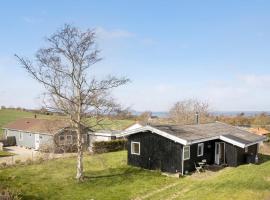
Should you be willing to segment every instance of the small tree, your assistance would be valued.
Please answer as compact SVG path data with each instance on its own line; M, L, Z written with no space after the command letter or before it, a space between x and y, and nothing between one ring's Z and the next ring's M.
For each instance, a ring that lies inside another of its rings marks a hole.
M95 30L90 30L82 31L77 28L70 25L66 25L50 37L46 39L48 46L37 51L34 61L15 55L24 68L35 80L44 85L47 91L44 96L44 101L45 107L49 110L53 110L68 115L70 119L70 123L75 129L77 133L77 171L76 178L79 182L83 180L83 164L82 137L83 127L88 126L87 119L91 118L95 120L95 125L92 122L92 127L96 125L100 123L104 114L111 112L117 105L110 96L110 89L126 84L129 80L126 78L118 78L113 76L109 76L101 80L96 79L89 71L94 64L101 60L99 57L99 51L95 45Z
M138 118L141 122L148 123L152 116L152 112L150 111L146 111L142 113L138 116Z
M176 102L169 112L170 118L175 122L179 124L191 124L195 123L195 114L198 113L200 117L200 121L203 122L205 122L209 120L209 104L206 102L201 102L195 99L189 99L185 100Z

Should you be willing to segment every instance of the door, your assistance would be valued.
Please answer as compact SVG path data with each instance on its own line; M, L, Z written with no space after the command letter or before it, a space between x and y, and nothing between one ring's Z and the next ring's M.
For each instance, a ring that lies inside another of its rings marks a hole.
M38 150L40 145L40 139L39 134L35 134L35 150Z
M225 143L223 142L216 142L215 145L215 164L220 165L225 163Z

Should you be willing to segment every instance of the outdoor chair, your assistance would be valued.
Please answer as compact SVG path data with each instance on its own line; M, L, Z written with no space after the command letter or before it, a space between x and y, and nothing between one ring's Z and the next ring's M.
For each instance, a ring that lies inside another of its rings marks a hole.
M195 161L194 164L195 168L198 173L201 173L203 170L202 166L201 166L197 164L196 163Z

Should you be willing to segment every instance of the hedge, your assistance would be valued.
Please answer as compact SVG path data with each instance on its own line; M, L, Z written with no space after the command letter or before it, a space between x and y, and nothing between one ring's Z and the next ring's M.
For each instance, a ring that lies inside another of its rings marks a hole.
M104 141L94 142L93 145L93 149L92 149L94 153L100 153L111 152L116 151L125 150L127 146L127 140L123 139L116 139L118 140Z

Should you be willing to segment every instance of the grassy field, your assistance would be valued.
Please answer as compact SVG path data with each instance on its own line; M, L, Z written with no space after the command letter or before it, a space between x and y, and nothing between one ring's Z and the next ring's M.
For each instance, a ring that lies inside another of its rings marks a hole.
M84 183L78 184L74 181L75 171L75 158L60 159L40 164L25 166L19 166L0 170L0 185L14 189L20 189L23 195L23 199L73 199L88 200L93 199L97 200L102 199L115 199L119 200L124 199L182 199L196 199L200 200L207 199L219 200L238 199L245 200L270 199L270 161L269 157L265 157L267 161L259 165L245 165L235 168L226 168L221 171L197 174L178 179L161 175L158 171L152 171L144 170L126 165L126 151L89 156L86 156L84 163L87 178Z
M15 154L5 151L0 151L0 157L5 157L15 155Z
M33 118L35 114L31 112L22 111L18 110L8 109L2 109L4 110L0 110L0 139L3 132L2 127L7 124L18 119L23 118ZM134 122L133 120L110 120L106 119L102 122L103 126L101 127L94 127L97 129L109 129L118 130L126 127ZM38 118L45 118L51 119L56 118L60 118L59 116L43 115L37 115ZM89 125L93 124L92 120L88 120Z

